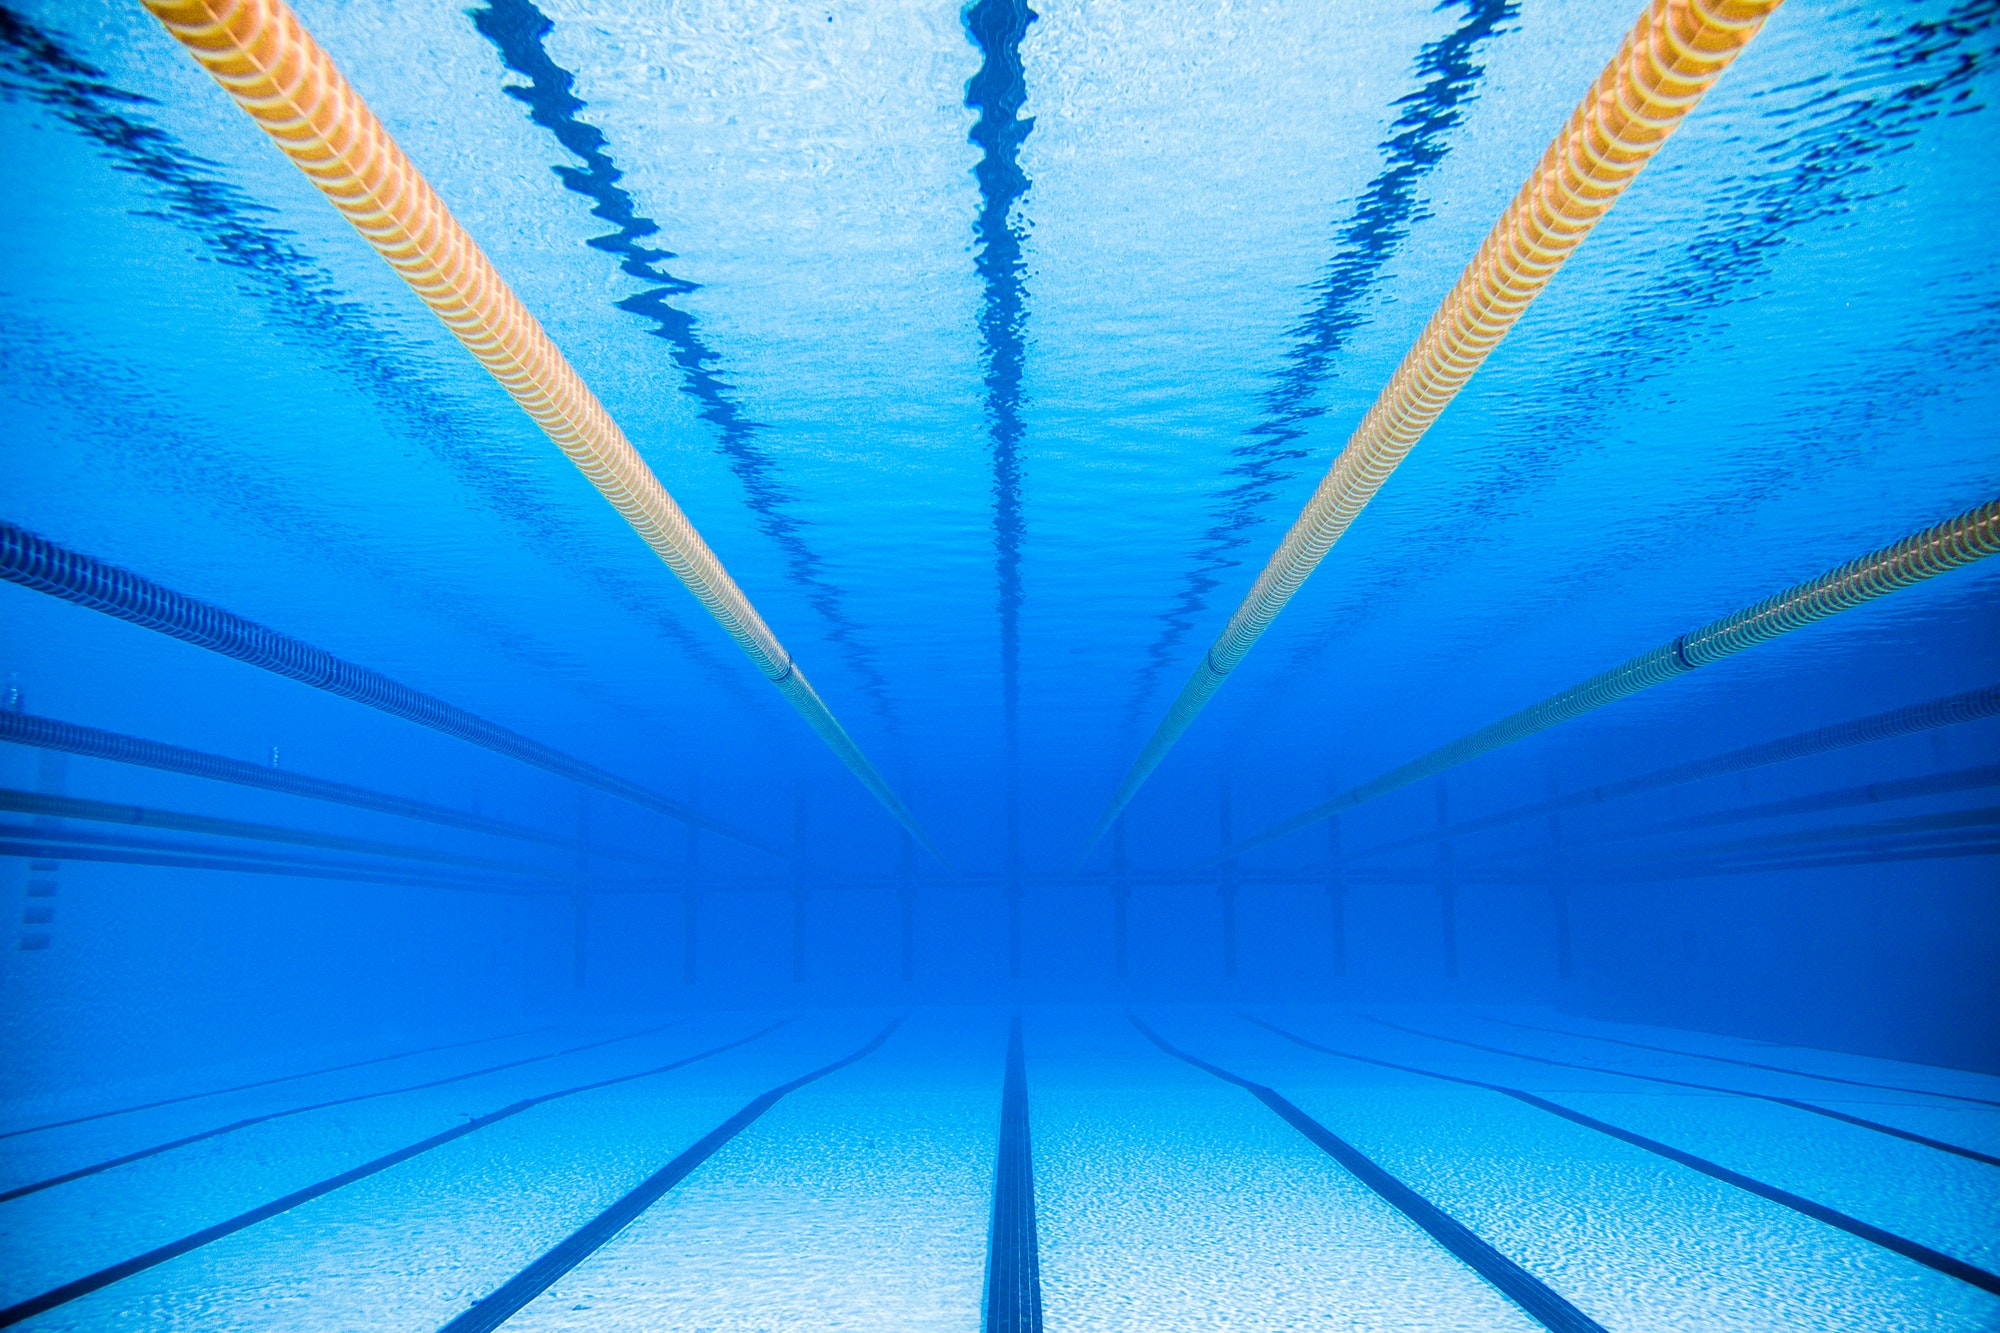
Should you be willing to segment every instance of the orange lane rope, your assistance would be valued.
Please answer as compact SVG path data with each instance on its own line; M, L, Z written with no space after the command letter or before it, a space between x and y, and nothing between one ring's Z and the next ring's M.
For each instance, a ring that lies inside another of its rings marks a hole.
M938 854L911 814L855 744L617 424L360 96L283 0L143 0L147 7L350 222L631 525L856 776L928 851Z
M1559 269L1777 7L1781 0L1654 0L1558 134L1335 460L1305 508L1123 779L1090 835L1085 858L1190 724L1386 480Z

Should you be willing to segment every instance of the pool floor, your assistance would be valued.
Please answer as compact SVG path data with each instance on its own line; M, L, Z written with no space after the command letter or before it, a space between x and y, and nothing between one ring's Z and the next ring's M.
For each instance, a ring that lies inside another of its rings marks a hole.
M1144 1007L729 1014L574 1023L312 1074L299 1057L7 1106L0 1151L4 1320L34 1329L565 1330L985 1329L1846 1330L2000 1329L2000 1078L1696 1033L1610 1025L1539 1010ZM1019 1021L1028 1134L1003 1143L1001 1115L1010 1026ZM995 1182L1010 1151L1022 1186L995 1226ZM1020 1296L989 1308L988 1273L999 1261Z

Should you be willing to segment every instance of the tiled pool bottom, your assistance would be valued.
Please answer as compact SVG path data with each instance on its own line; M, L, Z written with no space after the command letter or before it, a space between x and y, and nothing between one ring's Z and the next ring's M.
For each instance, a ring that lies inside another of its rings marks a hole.
M989 1329L987 1278L994 1243L1039 1285L1040 1326L1053 1330L1309 1329L1962 1330L2000 1326L2000 1078L1528 1012L1480 1015L1457 1010L1161 1009L1030 1010L1021 1017L1035 1224L993 1227L1010 1014L955 1010L892 1014L715 1016L531 1033L296 1078L297 1064L9 1110L0 1156L0 1217L7 1319L33 1329L948 1329ZM97 1113L266 1078L283 1080L111 1115ZM1008 1306L1008 1327L1035 1327L1030 1299Z

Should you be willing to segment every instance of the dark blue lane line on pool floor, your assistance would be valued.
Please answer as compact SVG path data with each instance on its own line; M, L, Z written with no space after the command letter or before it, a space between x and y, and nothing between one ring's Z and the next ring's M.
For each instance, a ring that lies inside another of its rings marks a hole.
M175 1258L482 1129L552 1101L676 1070L756 1041L785 1024L780 1021L748 1035L672 1062L640 1071L527 1098L444 1131L127 1260L0 1310L0 1327L6 1327L65 1304Z
M1820 1081L1876 1090L1959 1101L1982 1106L2000 1108L2000 1101L1947 1092L1884 1084L1764 1064L1730 1057L1656 1046L1619 1038L1545 1027L1481 1015L1473 1015L1488 1022L1571 1038L1603 1042L1661 1054L1722 1063Z
M1599 1120L1523 1090L1338 1050L1315 1042L1245 1014L1248 1021L1298 1045L1331 1056L1424 1077L1495 1092L1616 1139L1783 1206L1996 1295L2000 1295L2000 1276L1954 1257L1821 1204L1642 1135Z
M307 1113L415 1091L428 1090L656 1034L674 1025L677 1020L637 1031L404 1086L342 1097L252 1116L88 1165L51 1177L0 1192L0 1202L5 1202L166 1152L260 1124Z
M1410 1027L1361 1013L1362 1019L1403 1033L1524 1061L1677 1087L1765 1101L1793 1108L1993 1166L2000 1166L2000 1157L1823 1106L1772 1094L1729 1088L1529 1054ZM1244 1017L1262 1026L1270 1027L1245 1013Z
M758 1096L627 1194L518 1273L504 1285L445 1326L441 1333L490 1333L612 1239L709 1158L788 1094L860 1061L878 1050L905 1020L898 1017L853 1053Z
M1018 1015L1010 1022L986 1279L984 1333L1042 1333L1042 1307L1030 1129L1030 1117L1021 1022Z
M1127 1016L1139 1032L1164 1052L1222 1080L1245 1089L1480 1276L1552 1333L1609 1333L1603 1327L1546 1284L1269 1087L1238 1076L1176 1048L1131 1014Z
M347 1071L406 1058L532 1035L550 1030L544 1027L415 1049L343 1064L274 1077L228 1087L187 1094L0 1133L1 1139L81 1124L116 1116L154 1109L209 1097L256 1089L327 1074Z

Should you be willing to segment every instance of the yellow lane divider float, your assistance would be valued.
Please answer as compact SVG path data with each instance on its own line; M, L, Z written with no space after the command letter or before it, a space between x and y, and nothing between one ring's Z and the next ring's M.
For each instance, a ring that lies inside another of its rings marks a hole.
M610 415L363 100L283 0L143 0L147 7L354 226L653 549L836 754L917 841L938 855L916 820L859 749Z
M1654 0L1563 127L1339 454L1304 510L1123 779L1090 835L1085 858L1186 729L1406 455L1639 172L1776 9L1781 0Z
M2000 552L2000 500L1995 500L1701 627L1651 651L1429 753L1228 848L1202 863L1202 869L1260 847L1347 810L1622 698L1895 591Z

